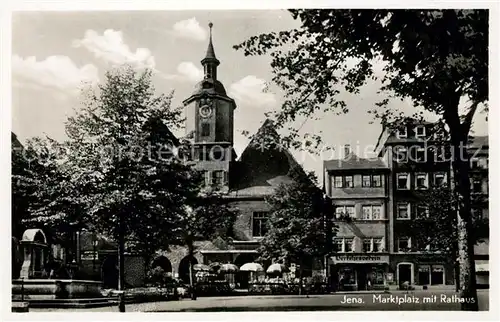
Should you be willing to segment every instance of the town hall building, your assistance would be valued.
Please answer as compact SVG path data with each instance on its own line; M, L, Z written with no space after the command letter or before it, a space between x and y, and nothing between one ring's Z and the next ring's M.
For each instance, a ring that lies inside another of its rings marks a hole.
M224 87L218 77L218 67L220 62L216 57L211 34L205 58L201 62L204 72L204 79L196 84L193 93L183 102L186 109L186 136L191 142L191 158L197 170L204 172L207 185L216 186L224 193L231 207L238 210L238 216L233 228L234 239L229 240L202 241L195 244L195 255L191 262L204 264L219 263L233 263L239 267L246 263L257 261L259 257L258 250L260 240L266 232L266 223L269 211L265 198L273 194L276 187L291 180L288 174L291 168L300 166L289 151L272 142L264 145L263 141L278 137L271 121L266 120L239 157L234 150L234 116L237 111L237 103L228 96ZM180 278L186 279L189 275L189 261L187 247L171 246L169 250L160 253L156 261ZM310 274L313 267L306 269Z

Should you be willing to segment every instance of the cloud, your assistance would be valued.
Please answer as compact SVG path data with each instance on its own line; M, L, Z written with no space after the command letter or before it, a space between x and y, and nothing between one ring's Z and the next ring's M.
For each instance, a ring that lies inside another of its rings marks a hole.
M82 47L94 54L97 58L102 59L113 65L129 64L135 67L155 69L155 60L150 50L146 48L137 48L134 53L127 44L125 44L122 31L116 31L112 29L108 29L103 32L102 36L93 30L87 30L84 35L83 39L78 39L73 41L73 46L77 48Z
M179 77L191 82L197 82L202 80L204 75L203 71L202 69L197 67L194 63L190 62L181 62L177 67L177 72Z
M230 96L246 104L250 104L260 106L266 108L274 106L276 103L276 99L273 93L266 92L267 86L265 81L253 75L249 75L234 83L230 87Z
M175 35L181 37L191 39L198 41L202 41L206 40L207 36L206 30L202 28L194 16L193 18L179 21L173 25L172 29Z
M34 56L23 58L17 55L13 55L12 60L12 69L13 75L22 79L22 83L17 79L13 82L19 86L23 84L31 87L38 88L41 86L55 89L66 92L77 92L84 82L89 83L94 83L99 80L97 68L90 63L79 68L68 56L49 56L44 60L38 61Z

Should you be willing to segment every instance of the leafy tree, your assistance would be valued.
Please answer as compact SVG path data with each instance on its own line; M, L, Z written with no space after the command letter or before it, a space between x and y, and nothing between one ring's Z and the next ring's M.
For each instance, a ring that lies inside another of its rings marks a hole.
M73 226L75 222L84 222L82 208L79 198L73 195L66 170L60 158L63 153L63 146L49 137L43 138L36 137L28 141L23 149L14 149L12 156L12 185L14 226L23 227L23 229L32 228L39 228L44 230L53 241L57 241L65 245L70 259L74 254L71 248L72 233L77 227ZM18 234L23 232L18 230Z
M462 303L463 310L478 310L473 257L472 221L470 211L469 162L465 149L475 111L488 101L488 24L489 12L485 10L316 10L289 10L293 18L300 21L301 26L296 29L254 36L234 48L244 49L245 55L262 55L270 52L274 76L273 81L284 91L286 99L281 109L275 116L278 126L294 121L297 116L310 116L321 110L333 113L347 113L349 109L339 95L343 90L352 93L359 93L360 88L370 79L377 79L381 82L380 89L391 97L411 100L415 106L437 114L449 130L453 153L454 186L457 193L457 230L460 270L461 297L475 300ZM385 125L396 123L400 124L404 119L403 115L387 108L388 99L384 99L373 112ZM464 100L470 103L463 114L459 104ZM296 142L297 132L296 128L289 137L288 142ZM383 76L376 74L376 66L382 66ZM414 117L421 118L423 114L416 112Z
M272 196L267 199L271 209L267 225L268 229L262 240L260 249L263 259L299 263L300 279L299 295L302 291L302 281L304 261L308 258L315 258L324 256L329 253L331 245L330 241L334 234L334 227L330 225L329 214L325 212L325 202L322 191L315 185L316 179L312 173L307 174L299 167L294 167L290 171L291 182L280 185Z
M151 82L152 73L149 69L139 73L130 67L126 66L106 73L105 81L87 92L82 108L76 112L75 116L68 119L67 126L69 152L64 163L69 167L75 195L81 195L85 202L85 209L90 218L89 223L96 230L114 238L119 243L120 267L124 267L123 256L126 243L145 251L145 255L150 256L154 251L168 246L171 241L171 231L175 230L176 218L185 216L185 203L197 195L198 184L195 173L190 166L177 157L175 147L178 143L168 128L178 127L182 122L180 108L171 108L172 95L156 95ZM123 286L123 272L121 268L119 285Z
M421 215L406 226L406 236L412 236L412 245L414 245L416 250L429 254L443 254L448 260L455 267L458 254L457 221L456 211L457 203L455 195L449 187L444 186L434 187L428 190L419 192L418 197L420 201L415 206L421 207L422 211ZM489 237L489 223L488 218L473 218L473 230L471 234L475 244L482 242L484 239ZM455 269L455 282L458 287L460 282L457 270Z

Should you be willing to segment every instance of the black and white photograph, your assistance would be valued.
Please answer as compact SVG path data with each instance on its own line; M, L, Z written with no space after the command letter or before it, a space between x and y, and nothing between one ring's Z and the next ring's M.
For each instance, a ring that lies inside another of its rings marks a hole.
M8 52L2 43L3 71L10 76L9 99L1 103L10 111L3 134L11 136L2 153L6 158L4 195L6 238L10 230L10 246L3 245L11 261L4 276L11 318L23 313L68 313L67 318L88 312L141 313L317 312L396 311L480 311L466 317L476 320L486 313L498 312L494 304L493 246L493 210L490 206L489 122L499 119L488 108L499 101L491 82L491 61L498 67L498 39L492 42L492 32L498 33L498 3L454 4L424 8L347 7L287 6L285 2L271 9L188 7L181 10L157 9L71 10L11 10ZM490 103L490 88L497 101Z

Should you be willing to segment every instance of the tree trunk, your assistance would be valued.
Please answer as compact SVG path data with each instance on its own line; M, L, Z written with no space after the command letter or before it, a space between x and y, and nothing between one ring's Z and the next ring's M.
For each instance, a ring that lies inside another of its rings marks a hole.
M124 292L125 284L125 278L124 273L125 267L124 255L125 257L124 245L125 243L123 221L122 216L120 216L119 223L118 254L118 260L119 264L118 271L119 269L118 286L118 290L120 291L119 296L119 312L125 312Z
M196 295L196 291L195 286L193 280L193 261L192 261L194 257L194 247L192 243L189 243L188 246L188 251L189 271L189 280L191 292L191 298L192 300L196 300L197 296Z
M458 204L457 211L457 233L458 251L459 273L459 294L462 299L461 310L474 311L478 311L478 303L476 285L475 267L474 256L474 243L472 231L472 224L470 198L469 159L466 149L467 145L467 135L457 135L452 132L453 172L454 176L455 190Z

